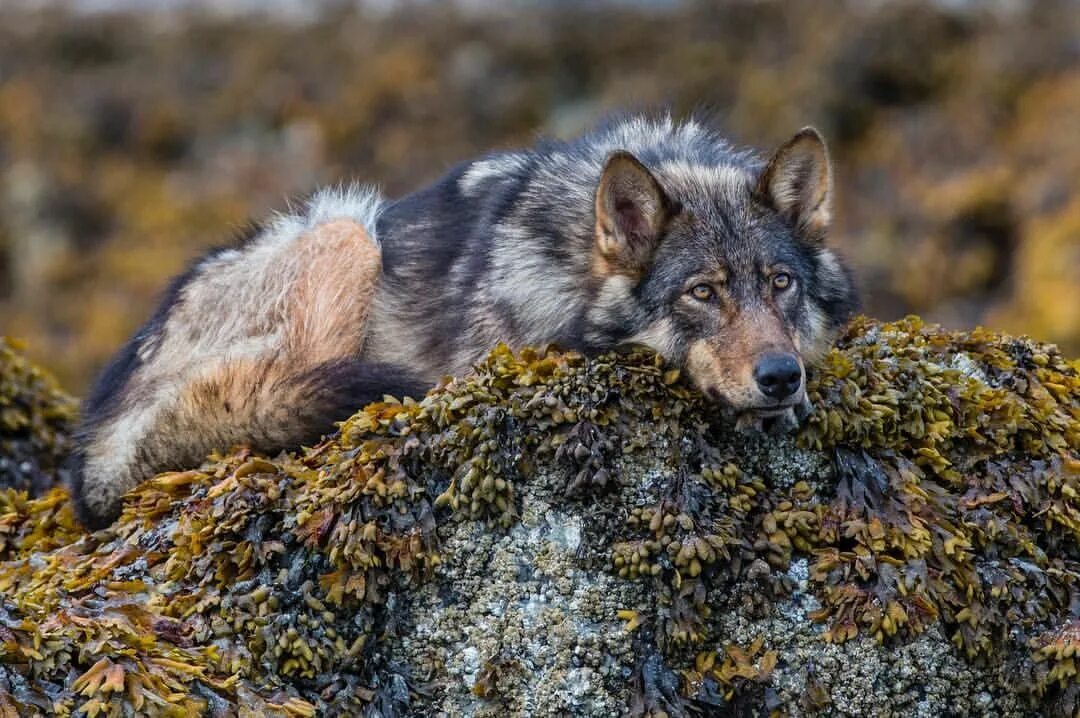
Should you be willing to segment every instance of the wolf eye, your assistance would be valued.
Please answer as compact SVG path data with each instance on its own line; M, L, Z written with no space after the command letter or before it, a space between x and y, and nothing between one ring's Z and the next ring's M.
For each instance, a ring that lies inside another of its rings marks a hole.
M715 292L712 287L706 284L697 284L690 290L690 294L697 300L704 302L712 300L715 296Z
M772 276L772 284L774 289L779 290L786 290L791 286L793 279L790 274L783 272L778 272Z

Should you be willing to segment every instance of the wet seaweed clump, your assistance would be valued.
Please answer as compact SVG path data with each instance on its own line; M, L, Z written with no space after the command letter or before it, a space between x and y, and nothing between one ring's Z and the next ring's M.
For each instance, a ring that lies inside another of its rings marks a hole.
M783 634L747 635L746 626L777 616L815 626L820 651L863 641L886 653L939 634L947 650L987 672L1008 670L1008 691L1027 706L1067 714L1079 706L1075 660L1080 543L1080 370L1051 347L988 332L951 333L910 320L889 324L859 320L823 362L809 385L815 409L795 440L778 445L742 435L655 356L641 351L599 356L499 347L468 377L446 380L421 400L389 400L363 408L318 446L269 458L238 448L191 470L160 475L129 493L117 524L90 536L78 532L60 489L37 500L10 491L0 494L0 707L28 715L421 715L440 706L475 714L528 714L529 707L604 716L601 692L634 714L679 716L718 710L807 714L843 706L843 676L779 648ZM473 559L468 581L483 580L498 545L532 546L548 530L562 549L520 550L509 573L519 603L469 620L470 597L456 578ZM581 650L559 653L547 608L562 595L564 611L606 611L607 628L565 629ZM488 654L468 642L513 610L538 637L532 654L519 630L502 632ZM529 681L538 660L558 661L565 688ZM473 658L403 650L410 645L463 647ZM587 646L621 637L625 653L599 658ZM597 598L574 592L575 582L609 586ZM453 661L472 666L463 682L445 669ZM786 609L796 597L811 608L800 614ZM525 699L514 692L555 690Z
M41 494L57 482L59 466L69 447L68 437L75 418L76 405L73 399L62 392L52 377L21 355L19 344L7 338L0 336L0 487L17 489L35 495Z
M794 505L818 515L808 531L790 531L813 550L812 578L821 588L824 605L817 617L829 623L828 639L842 640L863 629L880 639L921 630L939 618L956 646L972 658L985 657L1006 644L1060 625L1076 608L1080 556L1080 375L1077 366L1049 347L979 329L966 334L945 332L911 319L889 325L861 322L826 360L812 393L817 410L799 437L806 445L833 450L837 492L827 504L795 500Z

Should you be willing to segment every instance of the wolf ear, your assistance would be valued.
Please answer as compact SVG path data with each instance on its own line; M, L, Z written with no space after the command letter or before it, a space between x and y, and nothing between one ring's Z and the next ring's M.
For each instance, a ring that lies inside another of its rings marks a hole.
M821 241L829 227L831 219L832 172L827 147L821 135L811 126L801 130L775 152L758 181L756 192L757 197L766 204L793 221L804 238L813 241Z
M644 165L628 152L618 150L608 158L598 185L595 200L597 249L604 265L610 270L636 274L647 266L665 225L671 213L671 203L657 180Z

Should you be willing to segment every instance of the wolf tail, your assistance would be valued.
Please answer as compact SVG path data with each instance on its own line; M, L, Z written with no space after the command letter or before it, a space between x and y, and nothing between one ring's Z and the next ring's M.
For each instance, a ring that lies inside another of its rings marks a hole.
M319 192L300 213L279 216L238 248L214 251L199 260L171 286L159 308L106 369L84 405L77 450L72 459L72 486L77 516L90 528L104 527L118 516L124 493L157 472L196 463L212 450L242 443L267 451L313 442L351 412L386 393L418 396L425 383L404 368L360 363L366 321L381 269L381 257L374 230L381 202L373 190L352 188Z

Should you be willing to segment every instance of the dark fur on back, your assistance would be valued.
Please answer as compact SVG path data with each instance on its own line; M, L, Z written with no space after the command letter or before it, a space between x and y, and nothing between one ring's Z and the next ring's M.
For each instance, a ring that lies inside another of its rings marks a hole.
M831 172L825 145L816 131L804 129L766 160L734 148L698 122L626 117L572 142L542 141L532 149L493 154L459 165L431 186L385 205L369 190L319 193L304 211L258 226L244 246L209 254L173 283L160 307L111 363L85 404L81 448L75 458L74 489L79 516L88 526L101 526L116 517L123 492L157 472L195 462L211 450L242 442L270 451L313 440L332 423L384 393L418 395L442 376L464 374L499 341L515 347L552 344L592 352L628 344L646 345L682 367L702 391L747 416L791 417L805 399L801 387L778 399L762 393L759 359L770 354L798 357L797 371L821 354L854 310L856 299L850 274L824 241L829 223Z

